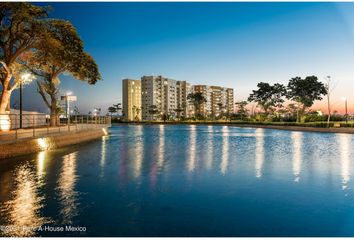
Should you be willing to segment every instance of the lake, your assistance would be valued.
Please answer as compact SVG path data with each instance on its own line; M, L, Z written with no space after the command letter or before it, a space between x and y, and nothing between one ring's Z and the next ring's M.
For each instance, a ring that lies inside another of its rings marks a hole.
M353 136L349 134L317 133L226 126L190 125L117 125L110 129L111 135L89 143L23 157L0 161L0 235L7 236L354 236L354 196L353 187L354 161Z

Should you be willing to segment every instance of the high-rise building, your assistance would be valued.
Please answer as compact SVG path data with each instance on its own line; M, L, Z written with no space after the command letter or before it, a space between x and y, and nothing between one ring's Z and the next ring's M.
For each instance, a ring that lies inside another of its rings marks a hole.
M193 87L193 91L202 93L202 94L206 100L206 102L202 104L201 105L199 108L199 114L201 114L205 116L208 116L212 114L211 94L211 87L206 85L194 85Z
M177 81L177 117L180 118L187 118L193 115L194 113L194 106L192 102L188 99L188 95L192 93L193 93L193 86L188 83L189 82L183 81Z
M223 114L231 114L234 112L233 101L233 88L227 88L218 86L196 85L194 87L194 92L201 92L206 100L206 102L201 105L200 109L200 113L204 115L204 116L217 117Z
M132 121L141 120L141 114L142 110L141 103L141 81L139 80L127 79L123 79L122 83L123 101L123 108L124 120L128 121Z
M187 98L188 94L192 91L191 85L185 81L178 81L160 76L144 76L141 78L142 90L142 119L145 120L161 119L164 115L172 118L187 117L189 114L191 106Z

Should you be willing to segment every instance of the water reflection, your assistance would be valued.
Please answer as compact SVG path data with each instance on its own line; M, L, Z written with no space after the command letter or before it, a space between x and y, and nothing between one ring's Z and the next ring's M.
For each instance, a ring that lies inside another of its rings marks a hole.
M42 180L43 179L45 175L45 170L46 158L47 152L45 151L43 151L39 153L37 159L37 175L39 180Z
M294 181L299 183L301 170L302 158L302 143L303 133L301 132L292 132L291 137L293 144L293 174L295 178Z
M100 177L103 178L104 176L104 170L106 162L107 152L106 154L107 150L107 143L106 143L108 136L103 136L102 139L101 147L101 151L100 168Z
M211 126L208 126L208 134L207 151L206 168L206 169L210 170L212 168L213 156L213 147L214 149L213 140L213 126L209 125Z
M229 143L228 128L227 126L223 126L222 131L222 139L223 137L222 144L222 157L220 165L221 173L224 174L225 174L228 166L229 150Z
M143 162L144 147L144 143L142 138L143 134L143 126L139 125L138 127L137 125L136 136L136 140L134 149L132 149L133 153L134 153L133 158L133 175L135 178L139 178L141 175L142 166Z
M63 162L58 181L57 194L58 194L61 207L60 214L62 218L62 224L71 224L73 219L78 213L78 193L75 189L75 185L77 181L78 177L76 174L76 168L77 152L76 152L63 156Z
M158 153L157 162L158 168L161 172L161 168L163 167L164 161L165 141L165 135L164 130L165 126L164 125L160 125L159 128L159 132L158 149Z
M35 229L51 221L41 215L40 211L43 207L44 197L39 195L39 190L41 186L41 181L36 181L36 177L35 172L31 169L29 165L22 165L15 171L14 178L14 190L12 193L12 200L8 201L2 207L2 211L6 217L6 221L8 225L12 225L13 227L4 232L5 235L10 236L24 237L35 236ZM42 160L42 157L38 158Z
M196 127L195 125L191 125L189 126L190 130L190 135L189 148L187 148L187 150L189 153L188 161L187 164L187 168L189 172L195 171L194 170L196 166Z
M341 166L342 190L346 189L350 180L350 165L351 145L351 140L352 136L348 134L337 134L338 141L340 150Z
M263 177L262 176L263 167L264 157L264 129L260 128L259 128L255 130L256 138L256 147L255 152L256 150L255 168L255 174L257 178Z

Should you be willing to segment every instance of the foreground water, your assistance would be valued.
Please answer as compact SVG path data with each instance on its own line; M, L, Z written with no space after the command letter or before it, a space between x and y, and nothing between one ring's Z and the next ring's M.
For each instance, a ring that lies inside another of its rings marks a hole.
M0 235L21 236L39 235L44 236L354 236L353 153L353 136L346 134L311 133L219 126L158 125L154 126L116 126L111 128L111 136L83 145L0 162ZM31 226L46 226L51 228L28 228ZM65 230L65 226L80 227Z

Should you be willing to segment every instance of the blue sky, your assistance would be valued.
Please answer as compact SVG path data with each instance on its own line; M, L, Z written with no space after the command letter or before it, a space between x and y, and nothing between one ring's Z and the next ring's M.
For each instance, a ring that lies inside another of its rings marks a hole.
M74 24L85 43L85 49L96 59L103 77L102 81L93 86L74 80L68 76L61 76L63 91L72 90L78 97L78 106L82 113L86 113L96 106L105 109L112 104L121 102L121 79L126 78L138 79L143 75L162 75L178 80L186 80L194 84L220 85L234 88L236 101L245 99L260 81L273 83L278 82L286 84L291 77L299 76L316 75L321 81L329 74L337 84L333 94L334 108L341 110L340 97L346 96L351 105L350 95L354 85L354 3L240 3L235 2L219 3L193 3L189 2L151 3L124 3L120 2L94 3L35 3L53 6L51 17L69 20ZM25 88L25 108L44 111L45 108L33 84ZM16 92L12 99L12 104L19 98Z

